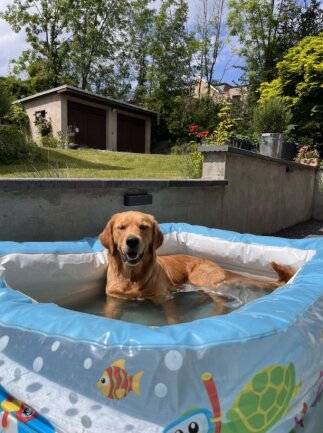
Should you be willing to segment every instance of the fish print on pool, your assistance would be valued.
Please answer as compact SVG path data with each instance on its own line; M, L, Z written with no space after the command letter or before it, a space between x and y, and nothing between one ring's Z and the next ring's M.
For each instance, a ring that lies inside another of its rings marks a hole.
M111 399L119 400L125 398L132 390L138 397L140 394L140 382L144 371L140 371L131 377L125 369L125 359L121 359L114 362L107 368L104 371L97 383L98 388L100 389L103 395Z

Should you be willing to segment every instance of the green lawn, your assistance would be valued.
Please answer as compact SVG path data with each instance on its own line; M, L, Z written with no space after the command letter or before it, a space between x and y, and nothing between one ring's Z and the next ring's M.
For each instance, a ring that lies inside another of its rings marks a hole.
M137 178L164 179L168 178L179 179L187 177L187 173L185 161L185 157L178 155L135 154L116 152L103 152L92 150L69 150L42 148L40 151L42 156L41 161L27 162L26 161L7 165L0 165L0 178L27 177L45 177L90 178Z

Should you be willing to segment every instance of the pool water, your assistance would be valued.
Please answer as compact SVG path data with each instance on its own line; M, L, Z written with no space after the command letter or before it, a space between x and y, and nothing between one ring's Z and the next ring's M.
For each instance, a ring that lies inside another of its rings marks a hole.
M201 289L190 285L185 285L181 290L174 293L173 297L178 313L178 317L179 323L189 322L195 320L215 315L217 315L216 310L217 303ZM168 325L163 308L149 300L140 301L136 300L125 300L123 303L123 308L119 319L128 322L143 324L149 326L163 326ZM267 295L266 291L253 286L248 286L244 283L239 282L229 287L224 285L218 287L215 293L224 300L227 309L226 313L233 312L254 299ZM105 316L104 310L105 306L108 301L104 289L101 289L94 292L93 290L76 294L57 303L62 307L77 311L100 316Z

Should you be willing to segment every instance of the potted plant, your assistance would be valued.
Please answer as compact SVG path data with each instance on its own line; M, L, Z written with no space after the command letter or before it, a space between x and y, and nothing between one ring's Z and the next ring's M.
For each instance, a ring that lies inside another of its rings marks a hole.
M283 146L283 134L287 131L290 126L291 118L291 113L289 108L285 104L283 98L274 97L254 109L253 117L254 129L258 136L260 135L260 153L267 156L281 158Z
M299 147L297 155L294 160L299 163L312 166L317 168L320 164L320 155L316 147L317 146L306 145L302 145L304 146Z

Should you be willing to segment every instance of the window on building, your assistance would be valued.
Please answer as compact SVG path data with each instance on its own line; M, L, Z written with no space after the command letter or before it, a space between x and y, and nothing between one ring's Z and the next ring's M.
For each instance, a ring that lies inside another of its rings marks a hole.
M46 118L46 111L44 110L39 110L41 111L36 111L34 114L35 118L35 122L36 124L40 122L41 120Z

